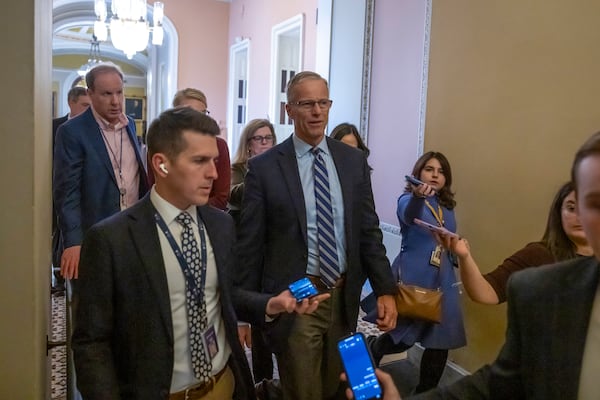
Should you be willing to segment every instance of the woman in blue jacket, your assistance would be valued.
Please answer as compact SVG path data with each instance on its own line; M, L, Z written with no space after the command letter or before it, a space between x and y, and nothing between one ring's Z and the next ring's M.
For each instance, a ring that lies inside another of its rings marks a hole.
M376 338L370 338L372 352L377 364L384 354L403 352L418 342L425 348L420 365L420 378L416 394L437 386L445 366L449 349L459 348L466 345L466 341L458 287L455 275L453 258L435 239L429 231L414 224L414 218L418 218L432 224L444 227L453 232L457 231L454 210L456 203L451 189L452 177L450 165L447 159L442 153L430 151L419 158L414 166L412 175L424 183L418 186L408 183L403 194L399 197L397 212L402 234L402 244L400 253L393 262L392 267L396 278L404 283L429 288L440 288L443 292L442 303L442 321L438 324L398 316L397 328Z

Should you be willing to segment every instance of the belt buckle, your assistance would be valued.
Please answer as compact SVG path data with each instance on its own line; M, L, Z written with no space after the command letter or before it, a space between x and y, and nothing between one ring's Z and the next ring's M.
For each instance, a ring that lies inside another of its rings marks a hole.
M204 393L205 394L209 392L215 387L216 383L216 376L211 376L209 380L201 383L199 385L186 389L184 393L184 400L190 400L192 399L191 394L193 392L199 391L197 392L203 391Z

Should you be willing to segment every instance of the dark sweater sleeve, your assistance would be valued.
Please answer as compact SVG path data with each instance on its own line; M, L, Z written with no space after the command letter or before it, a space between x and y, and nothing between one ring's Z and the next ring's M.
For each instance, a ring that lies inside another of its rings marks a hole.
M508 258L494 270L484 275L484 277L490 284L496 293L501 303L506 301L506 289L508 280L511 274L517 271L527 268L540 266L554 263L555 259L547 247L540 242L534 242L528 244Z

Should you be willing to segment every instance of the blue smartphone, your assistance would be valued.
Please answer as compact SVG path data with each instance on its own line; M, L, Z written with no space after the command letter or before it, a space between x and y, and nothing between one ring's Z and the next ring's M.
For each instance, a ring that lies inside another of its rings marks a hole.
M405 175L405 180L412 184L416 186L418 186L425 183L420 180L410 175Z
M366 344L365 338L362 333L354 333L338 341L338 349L347 377L349 385L353 393L355 399L359 400L378 399L382 399L382 392L381 387L375 373L375 367L370 353Z
M306 277L294 282L288 286L289 290L299 303L301 301L305 298L308 298L318 294L318 290L313 283Z

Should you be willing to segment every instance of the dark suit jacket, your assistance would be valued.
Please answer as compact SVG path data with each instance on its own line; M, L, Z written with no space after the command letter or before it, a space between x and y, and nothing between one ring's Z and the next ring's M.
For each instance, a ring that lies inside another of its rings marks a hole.
M243 303L249 313L254 312L253 323L264 323L264 312L268 298L286 289L288 285L306 274L308 255L306 212L304 199L292 137L259 156L250 159L248 172L245 181L245 191L236 254L238 261L237 281L245 289L242 293L263 292L263 296L249 296ZM373 201L369 168L363 153L340 142L326 138L340 181L343 198L347 264L344 294L346 322L351 329L355 329L357 320L359 299L362 286L368 276L376 295L393 294L397 291L382 241L382 235ZM279 340L286 337L295 314L281 316L269 329L276 329L273 335L275 350Z
M57 131L59 126L66 122L68 119L68 114L64 116L56 118L52 120L52 130L53 128L52 134L53 140L53 144L54 146Z
M61 125L58 129L54 152L53 196L57 211L59 228L63 236L64 248L81 244L84 232L97 222L120 211L120 196L117 181L100 130L90 107L84 112ZM134 121L128 117L127 135L134 148L139 167L139 192L141 198L148 190L147 178L140 155L138 142L135 133Z
M173 363L173 334L168 285L159 238L154 218L154 209L148 196L126 210L95 225L86 234L82 249L79 276L78 304L73 337L73 346L78 387L85 399L166 399L169 394ZM234 234L233 220L224 213L209 206L198 208L213 247L218 273L222 311L228 341L233 353L229 364L234 373L236 382L236 399L255 398L251 374L237 335L237 322L231 296L232 285L230 275Z
M577 398L582 360L591 310L599 279L599 264L595 258L587 257L538 268L531 268L515 273L508 282L508 324L505 342L497 358L491 366L485 366L474 374L446 387L409 398L422 400L443 399L521 399L568 400Z
M58 218L56 208L53 200L52 225L52 242L53 256L52 261L54 266L60 266L60 260L62 252L62 240L60 236L60 231L58 228ZM68 120L68 114L66 115L52 120L52 137L53 153L55 148L56 133L58 129L58 127Z

